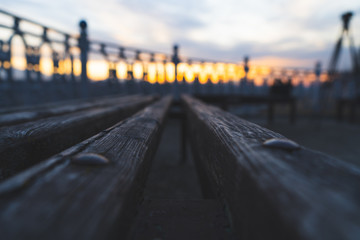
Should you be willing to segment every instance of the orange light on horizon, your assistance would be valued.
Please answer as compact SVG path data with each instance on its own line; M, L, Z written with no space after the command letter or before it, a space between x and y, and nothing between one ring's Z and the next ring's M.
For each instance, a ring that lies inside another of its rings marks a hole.
M195 79L197 77L199 77L199 75L202 69L201 65L197 63L193 64L191 64L192 71L194 75Z
M304 85L306 86L310 86L311 83L316 81L317 79L317 75L316 77L315 73L311 73L307 75L304 79Z
M264 82L264 78L261 76L256 76L254 79L254 85L257 86L262 86Z
M157 82L160 84L164 84L165 82L165 68L163 63L159 62L156 63L157 75Z
M106 79L108 76L108 65L106 61L104 60L92 60L87 63L87 71L89 78L95 81L98 81ZM81 73L81 69L80 67L80 71Z
M327 73L323 72L324 73L321 73L320 77L320 81L323 82L325 82L329 80L329 77Z
M40 53L41 55L39 63L39 67L41 74L45 75L46 76L50 76L54 73L54 69L52 55L53 51L48 43L45 44L40 47Z
M236 76L236 65L234 64L226 64L226 77L225 77L227 80L228 81L236 82L237 81Z
M157 73L156 68L156 63L152 62L150 62L147 67L147 79L149 83L154 84L155 84L157 80L156 77Z
M11 51L10 66L8 67L12 67L22 71L26 70L27 66L26 60L25 57L25 47L23 42L20 37L21 36L15 35L13 39L12 38Z
M200 84L206 84L209 80L214 84L218 84L220 80L224 83L231 81L237 82L245 77L245 72L242 65L238 64L212 63L195 63L190 65L186 63L179 63L177 67L177 81L181 83L184 78L187 83L193 83L197 76ZM157 82L161 84L167 82L172 84L175 80L175 68L173 63L153 62L155 63L148 62L144 63L140 61L128 66L126 62L122 61L116 64L117 76L120 79L127 79L128 68L133 68L134 79L143 80L143 73L146 69L147 75L145 80L152 84ZM305 71L289 69L273 68L261 65L252 65L248 74L248 79L253 81L256 86L260 86L264 84L265 80L267 85L272 85L275 78L279 78L285 81L289 78L292 78L293 85L295 86L301 83L307 86L318 79L312 71ZM59 66L57 70L53 68L53 61L51 55L43 53L38 66L27 65L25 56L17 55L12 56L11 61L2 63L5 69L12 67L19 70L40 70L43 75L50 76L56 72L60 74L71 74L71 60L67 58L59 61ZM95 81L108 79L109 69L108 63L104 60L90 59L87 64L88 77ZM81 62L79 58L75 58L73 64L74 76L80 76L81 72ZM324 71L320 76L320 81L324 82L328 80L328 75Z
M126 62L122 61L121 61L117 63L116 66L117 78L121 79L119 80L123 80L127 79L127 66Z
M177 66L177 80L178 82L182 82L185 74L186 68L187 68L185 63L179 63Z
M42 57L41 59L40 57L39 65L40 71L43 75L50 76L54 73L53 61L52 58L48 57Z
M60 67L64 69L62 69L64 74L71 74L71 62L70 58L66 58L65 60L61 60L59 64L59 66L62 66Z
M227 81L227 79L225 79L225 64L223 63L217 63L215 66L215 70L217 75L218 81L217 83L220 82L221 79L222 83L226 83Z
M212 68L212 72L211 77L210 81L211 79L212 84L218 84L220 82L220 78L218 72L216 70L216 65L213 65Z
M23 71L27 69L27 65L26 60L24 57L18 56L15 56L11 57L11 59L10 64L9 62L5 62L4 66L5 68L9 68L11 66L16 69ZM7 66L6 63L9 63Z
M9 69L11 67L11 63L9 61L5 61L3 65L5 66L2 66L6 69Z
M208 72L205 70L207 70L206 68L206 64L203 64L202 68L199 73L198 77L200 85L201 84L206 84L208 80Z
M81 63L80 59L76 58L77 59L74 59L73 63L73 67L74 75L76 76L80 76L81 74Z
M244 66L238 65L236 67L236 77L240 83L240 80L244 78L245 76L245 71L243 67Z
M193 83L195 79L195 75L193 71L192 65L186 64L185 67L185 79L187 83Z
M166 68L166 78L168 83L173 83L175 80L175 66L174 64L169 62L170 63L166 63L165 70Z
M135 61L135 63L133 65L133 73L134 79L141 80L143 77L143 66L141 62L139 61Z
M251 66L247 75L247 79L254 79L256 75L256 68L257 67L253 66L252 67Z
M65 74L65 65L64 67L65 63L64 62L66 61L62 60L59 60L59 65L57 69L56 68L57 73L63 75L61 74Z

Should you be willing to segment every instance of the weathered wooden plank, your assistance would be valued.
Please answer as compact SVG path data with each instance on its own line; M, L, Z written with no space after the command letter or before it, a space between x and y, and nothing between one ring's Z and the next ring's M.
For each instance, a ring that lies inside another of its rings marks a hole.
M43 160L91 136L125 118L130 116L145 106L153 101L154 97L144 97L138 96L137 99L132 99L132 103L122 102L116 102L112 107L97 108L59 116L42 119L35 121L7 127L0 128L0 179L4 179Z
M259 96L253 95L255 96L239 95L196 95L195 97L205 102L213 104L219 105L222 109L227 110L229 105L253 104L266 104L268 108L267 115L267 119L268 123L273 122L275 105L278 104L285 104L289 105L290 109L289 114L289 122L294 123L296 119L296 98L291 96L271 96L273 95L265 96Z
M189 128L190 139L202 184L206 196L216 196L223 200L232 220L233 227L242 239L358 239L360 235L360 170L354 166L320 153L302 147L296 150L286 150L283 146L272 148L264 146L263 142L269 139L286 139L281 135L241 119L233 115L186 96L183 99L187 114L187 124Z
M95 99L85 101L78 101L68 102L65 104L59 104L47 106L40 107L32 109L8 113L0 115L0 127L13 125L37 120L43 118L62 115L92 108L96 108L108 106L116 102L130 102L139 97L135 95L130 96L116 97L109 98Z
M155 153L161 130L167 110L171 102L171 98L167 97L147 107L135 115L67 150L0 184L0 236L4 239L124 239L129 229L139 202L142 198L142 191L153 154ZM71 160L80 153L93 153L100 154L108 159L111 163L101 166L74 165Z
M95 98L91 99L76 99L61 101L52 102L39 104L30 105L18 106L6 107L2 107L0 110L0 114L4 114L8 113L24 111L30 111L34 110L47 109L54 107L56 107L62 105L74 104L83 102L88 101L94 101L98 99L99 98Z

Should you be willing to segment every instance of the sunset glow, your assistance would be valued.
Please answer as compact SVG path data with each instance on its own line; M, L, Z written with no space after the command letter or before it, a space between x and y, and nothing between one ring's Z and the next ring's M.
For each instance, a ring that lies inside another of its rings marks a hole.
M177 81L182 83L183 77L187 83L193 83L197 78L200 84L205 84L210 80L212 84L225 83L231 82L238 84L245 76L245 72L242 64L210 63L194 63L190 64L186 63L180 63L177 67ZM144 63L137 60L134 64L128 64L122 60L114 65L116 67L117 77L120 81L126 81L128 78L128 70L133 70L134 79L142 80L144 71L147 73L145 80L152 84L158 83L163 85L165 82L172 83L175 81L175 67L173 63L151 62ZM289 70L285 72L277 68L273 69L267 66L257 66L250 66L247 78L252 80L256 86L261 86L265 79L269 85L273 84L275 78L286 78L291 77L294 85L298 85L301 81L306 86L308 86L317 79L314 73L310 74L306 74ZM54 73L71 75L71 62L69 58L59 61L59 68L54 70L52 57L42 57L40 60L40 66L30 66L29 70L37 71L39 67L42 74L46 76L50 76ZM109 78L109 64L104 60L100 60L90 59L87 64L87 69L89 78L94 81L101 81ZM11 59L11 63L5 62L4 65L5 70L11 66L15 69L23 71L26 70L26 61L24 57L14 55ZM80 76L81 72L81 62L77 57L73 63L74 76ZM321 82L327 81L328 78L326 73L322 73L320 77Z
M308 86L318 78L313 74L295 73L291 70L284 70L281 66L291 65L295 66L304 65L300 60L287 59L272 57L264 57L251 60L248 74L246 76L243 63L231 63L187 62L178 63L177 70L177 81L182 82L184 78L186 82L192 84L197 78L200 84L205 84L209 81L213 84L234 82L232 83L237 84L246 77L252 81L257 86L263 85L265 81L269 85L273 84L275 78L287 79L291 76L294 85L301 83ZM152 84L158 83L161 84L175 82L175 67L173 63L160 61L141 61L137 60L132 63L122 60L109 64L105 59L97 58L90 58L87 64L88 77L94 81L101 81L109 78L109 68L116 68L116 76L119 81L126 81L129 77L128 73L133 72L134 79L147 81ZM54 68L52 57L52 49L47 43L40 48L41 56L39 65L27 65L25 57L25 48L20 37L15 37L13 41L11 62L4 62L3 67L6 69L11 66L15 69L23 71L27 69L31 71L40 71L44 76L49 77L54 73L71 75L71 59L68 57L59 61L59 68ZM70 50L74 56L73 69L75 76L80 76L81 72L81 63L79 57L79 49L75 47ZM328 79L325 73L320 76L320 81L324 82ZM273 65L280 66L274 68L268 67Z
M175 67L173 63L166 63L165 70L166 68L166 79L168 83L173 83L175 80Z
M133 74L135 79L139 80L143 78L143 65L140 61L136 61L133 65Z

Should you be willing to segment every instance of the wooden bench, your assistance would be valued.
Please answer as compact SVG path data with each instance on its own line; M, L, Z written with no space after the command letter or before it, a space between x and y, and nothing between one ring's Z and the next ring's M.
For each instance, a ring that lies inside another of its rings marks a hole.
M113 99L101 107L95 104L92 108L61 115L57 116L42 118L37 120L9 126L4 126L0 128L0 154L1 158L0 165L0 180L7 178L77 143L91 136L125 118L130 116L145 106L154 101L154 97L146 97L138 96L136 97L126 97L122 99ZM80 110L84 105L79 105L82 107L74 106L71 108Z
M109 106L115 102L119 103L123 103L130 102L139 98L139 96L133 95L132 96L114 97L103 98L87 100L68 101L64 103L59 103L26 108L19 111L13 111L9 109L7 113L0 114L0 127L5 126L13 125L26 122L34 121L43 118L62 115L80 111L92 108L97 108Z
M0 236L4 239L125 239L136 212L136 208L142 198L141 192L155 151L158 143L165 116L171 102L171 97L166 97L145 108L136 114L84 141L37 165L7 180L0 185Z
M241 239L359 239L360 233L360 170L353 166L323 154L307 149L288 140L281 135L241 119L216 107L209 106L198 100L185 95L183 102L187 117L187 130L203 191L205 196L209 198L217 198L222 201L230 219L234 230Z
M219 105L222 109L227 110L230 105L256 104L263 104L267 105L267 122L271 124L274 120L274 114L275 106L279 104L286 104L290 107L289 114L289 122L294 123L296 119L296 98L289 96L278 97L276 96L257 96L235 95L195 95L195 97L207 103Z
M191 146L204 197L200 199L179 201L172 199L143 200L144 186L171 101L170 97L163 98L113 126L56 155L0 183L0 236L5 239L127 239L129 231L145 224L155 227L167 226L168 230L176 227L172 222L180 223L177 235L173 236L186 238L186 233L181 234L183 222L189 220L194 227L189 230L196 232L197 226L204 230L212 224L221 224L208 232L209 239L233 239L233 231L238 239L357 239L360 234L360 169L320 153L309 150L292 142L281 135L241 119L233 115L188 96L182 96L183 114L173 110L173 117L181 117L185 114L184 122L178 124L184 125ZM149 231L132 233L133 239L146 239L148 233L155 232L149 227ZM217 207L220 201L226 214ZM192 236L206 236L203 233ZM226 217L231 221L229 227ZM56 117L73 116L70 114ZM175 222L171 219L178 216ZM174 106L178 111L180 106ZM139 218L135 221L136 214Z

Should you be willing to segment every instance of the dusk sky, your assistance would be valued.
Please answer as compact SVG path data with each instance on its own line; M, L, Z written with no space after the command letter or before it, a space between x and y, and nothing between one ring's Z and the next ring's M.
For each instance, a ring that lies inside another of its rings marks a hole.
M356 45L360 46L360 2L356 0L303 0L299 1L279 0L268 1L264 0L250 1L226 0L219 1L211 0L154 0L150 1L140 0L127 1L123 0L62 0L57 2L46 0L1 0L0 7L5 10L71 33L78 33L78 21L83 18L88 21L90 39L113 41L125 45L161 51L170 53L173 43L179 43L181 55L232 61L241 61L244 55L249 55L252 60L259 64L307 67L312 67L317 60L321 60L326 68L334 45L340 33L341 27L340 15L344 12L350 10L355 13L351 25ZM347 50L343 52L340 64L342 68L349 66Z

